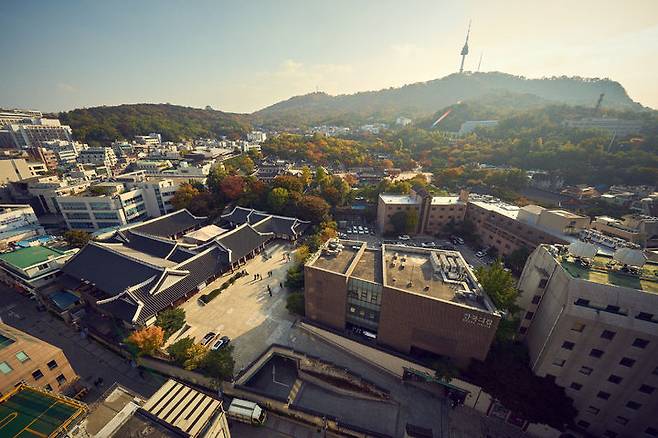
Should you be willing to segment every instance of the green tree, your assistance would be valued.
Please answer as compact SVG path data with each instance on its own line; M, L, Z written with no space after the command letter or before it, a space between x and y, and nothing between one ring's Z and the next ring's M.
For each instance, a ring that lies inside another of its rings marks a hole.
M172 308L160 312L157 316L155 324L164 330L165 340L184 326L186 319L185 309L179 308Z
M505 262L510 268L515 275L520 275L531 252L525 247L521 247L513 251L509 256L505 258Z
M188 351L194 344L194 339L190 337L185 337L178 340L167 347L167 351L170 356L178 365L183 366L184 362L189 359Z
M482 286L485 292L499 309L507 311L514 314L517 308L515 304L518 293L515 280L510 272L506 271L504 265L499 258L491 266L481 266L475 269L475 275Z
M267 198L268 200L268 204L271 210L276 213L280 213L284 211L284 208L287 204L289 200L289 193L287 189L282 187L276 187L270 191Z
M449 357L442 356L442 357L435 361L432 367L435 372L435 377L438 379L449 383L452 379L459 376L459 370Z
M297 205L297 213L299 217L305 220L308 220L314 223L320 223L328 217L330 206L325 200L317 196L309 195L303 195Z
M200 195L200 190L188 183L182 183L176 191L173 196L171 200L172 206L176 209L184 209L188 208L195 198Z
M231 344L219 350L214 350L207 353L200 364L199 368L206 376L211 377L218 386L220 382L233 376L235 364L233 356L234 347Z
M67 230L63 236L64 238L70 246L77 248L81 248L85 246L91 239L91 234L85 231L73 230Z
M408 233L414 233L416 229L418 222L418 212L414 209L410 209L410 210L406 212L405 225L405 231Z
M292 292L287 296L286 303L286 309L290 312L301 316L305 316L305 305L304 296L303 292Z
M297 264L287 270L286 276L285 285L289 290L296 291L304 289L304 275L303 268L302 264Z
M407 221L407 217L406 212L400 211L395 213L391 216L390 221L395 233L400 234L406 231Z

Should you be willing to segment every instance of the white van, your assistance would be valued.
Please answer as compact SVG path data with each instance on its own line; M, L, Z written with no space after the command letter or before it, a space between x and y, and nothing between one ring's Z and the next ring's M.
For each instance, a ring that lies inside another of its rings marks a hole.
M264 424L266 420L266 412L262 409L256 403L236 398L231 403L227 412L228 417L232 419L240 422L259 426Z

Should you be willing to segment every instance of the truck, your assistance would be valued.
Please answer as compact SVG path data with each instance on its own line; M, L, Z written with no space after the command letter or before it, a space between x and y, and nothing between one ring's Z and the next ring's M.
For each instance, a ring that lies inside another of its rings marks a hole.
M228 417L236 421L259 426L264 424L266 420L266 412L256 403L249 401L236 398L232 400L227 412Z

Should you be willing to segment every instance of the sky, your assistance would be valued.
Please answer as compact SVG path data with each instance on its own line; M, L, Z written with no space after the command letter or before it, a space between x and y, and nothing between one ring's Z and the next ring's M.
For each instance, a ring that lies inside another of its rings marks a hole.
M530 77L560 75L607 78L621 82L633 100L658 109L658 0L497 0L426 1L350 0L278 0L264 1L146 0L70 1L0 0L0 107L59 111L82 107L140 102L177 104L233 112L251 112L294 96L319 90L333 95L380 89L439 78L457 71L468 22L472 20L470 51L464 69L475 70L482 53L481 71L498 71Z

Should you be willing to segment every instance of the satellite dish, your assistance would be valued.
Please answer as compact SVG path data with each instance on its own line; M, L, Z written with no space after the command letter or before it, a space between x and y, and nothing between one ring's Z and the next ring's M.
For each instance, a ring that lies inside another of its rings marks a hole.
M613 253L613 259L618 262L626 265L638 267L642 267L646 262L647 258L642 250L627 248L620 248Z
M580 241L576 241L571 243L568 248L569 254L575 257L584 258L593 258L597 254L598 250L597 246L593 244L585 242Z

